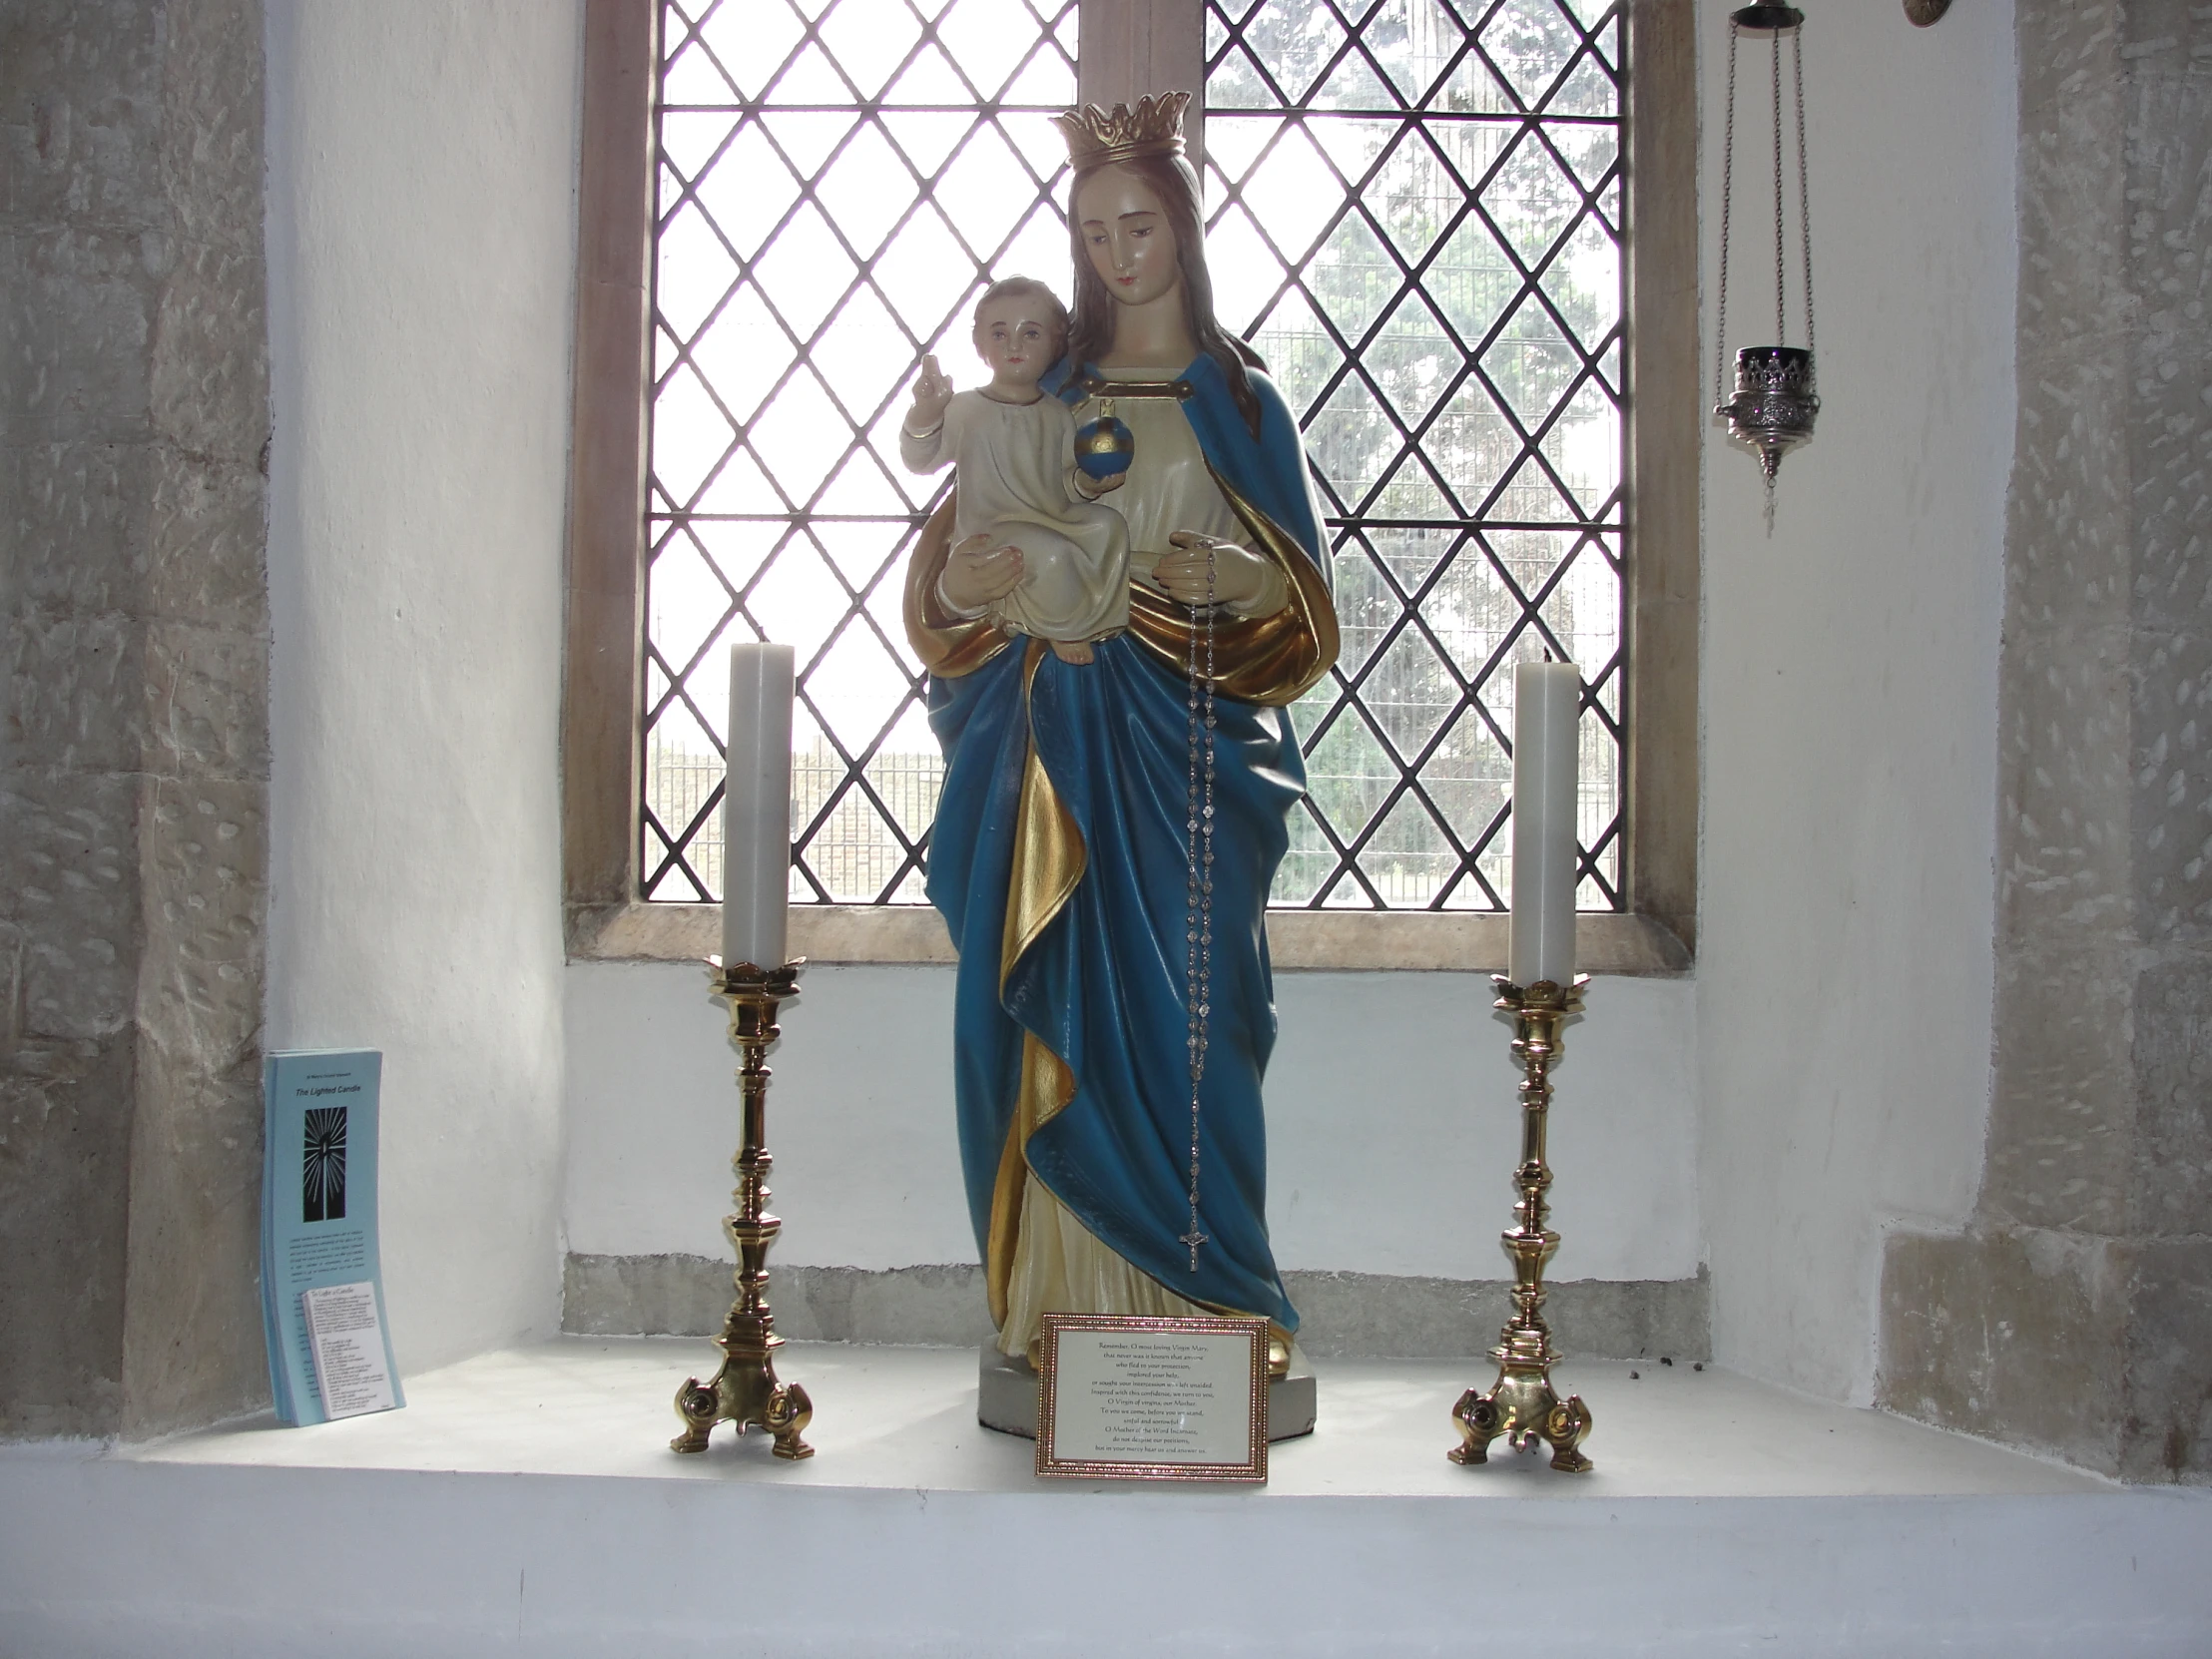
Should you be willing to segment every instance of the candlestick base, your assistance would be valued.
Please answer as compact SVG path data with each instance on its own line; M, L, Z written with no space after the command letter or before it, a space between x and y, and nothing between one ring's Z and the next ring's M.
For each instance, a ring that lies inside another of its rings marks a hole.
M1552 1387L1549 1372L1559 1359L1540 1311L1546 1296L1542 1271L1559 1245L1559 1235L1547 1229L1546 1193L1552 1179L1544 1154L1550 1089L1547 1069L1563 1048L1559 1032L1566 1018L1580 1010L1585 974L1565 988L1547 979L1523 989L1497 974L1492 978L1500 993L1494 1005L1516 1016L1512 1051L1522 1064L1523 1150L1512 1181L1521 1196L1514 1209L1518 1225L1501 1235L1501 1245L1514 1268L1513 1313L1489 1357L1500 1366L1497 1380L1487 1394L1469 1387L1450 1412L1462 1443L1446 1453L1461 1465L1486 1463L1490 1441L1502 1435L1514 1450L1528 1450L1540 1439L1553 1447L1552 1469L1584 1473L1595 1465L1578 1447L1591 1428L1592 1414L1577 1395L1561 1398Z
M677 1391L674 1405L686 1428L669 1443L673 1451L705 1452L713 1424L729 1420L741 1435L755 1425L772 1435L774 1456L797 1460L815 1454L801 1436L812 1417L812 1402L803 1386L778 1381L773 1356L784 1340L774 1335L765 1258L781 1230L781 1219L766 1212L772 1159L765 1147L765 1109L769 1070L763 1057L780 1033L777 1017L781 1001L795 995L804 958L769 971L750 964L711 967L715 992L730 1004L730 1036L743 1053L739 1079L743 1100L743 1142L735 1160L737 1213L724 1218L724 1231L740 1259L733 1281L738 1294L716 1344L725 1355L721 1367L707 1383L692 1377Z

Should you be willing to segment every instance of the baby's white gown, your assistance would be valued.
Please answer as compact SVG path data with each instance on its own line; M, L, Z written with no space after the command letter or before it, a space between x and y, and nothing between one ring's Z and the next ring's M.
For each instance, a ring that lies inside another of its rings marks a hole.
M911 472L930 473L951 459L956 465L955 541L979 533L1022 550L1025 573L1019 586L989 607L989 614L1013 631L1056 641L1089 641L1128 626L1129 539L1122 516L1111 507L1082 501L1071 492L1075 417L1058 398L1041 395L1033 402L1014 406L971 389L954 394L937 431L919 439L900 429L900 459Z

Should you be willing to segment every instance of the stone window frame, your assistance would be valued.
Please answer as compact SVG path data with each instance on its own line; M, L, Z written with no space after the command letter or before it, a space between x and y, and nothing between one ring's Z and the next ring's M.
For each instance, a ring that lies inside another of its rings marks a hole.
M657 0L588 0L585 6L572 480L562 732L564 911L570 959L696 960L718 946L717 905L643 901L639 873L640 703L650 342L651 115L658 22ZM1624 542L1628 581L1623 912L1584 912L1576 923L1579 966L1596 974L1685 974L1695 952L1700 781L1698 734L1700 555L1696 59L1692 0L1624 0L1628 23L1629 507ZM1279 910L1267 919L1275 965L1288 970L1477 969L1504 962L1508 918L1495 912ZM1083 0L1077 67L1082 98L1107 103L1166 86L1200 86L1204 73L1200 0ZM940 919L927 906L794 905L790 948L818 963L935 963L955 959Z

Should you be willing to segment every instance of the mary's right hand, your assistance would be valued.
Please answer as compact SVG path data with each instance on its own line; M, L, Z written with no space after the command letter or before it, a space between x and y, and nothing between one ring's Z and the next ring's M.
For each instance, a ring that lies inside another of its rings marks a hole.
M974 614L1012 591L1019 584L1025 569L1021 550L1011 545L992 546L988 535L976 534L962 540L951 549L937 587L944 600L959 612Z

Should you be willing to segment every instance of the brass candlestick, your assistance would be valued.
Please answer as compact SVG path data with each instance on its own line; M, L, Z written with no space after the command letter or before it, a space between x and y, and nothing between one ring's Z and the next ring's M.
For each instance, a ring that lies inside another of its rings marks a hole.
M775 1456L799 1460L815 1453L800 1437L813 1412L806 1389L777 1381L773 1355L785 1340L773 1334L773 1318L767 1298L767 1256L781 1229L781 1219L765 1212L772 1159L765 1147L765 1110L770 1072L764 1054L781 1033L777 1020L780 1002L795 995L804 958L769 971L749 963L713 969L714 992L730 1003L730 1038L742 1049L739 1077L743 1103L743 1141L735 1160L737 1213L724 1218L724 1230L740 1259L733 1281L738 1294L717 1344L726 1359L707 1384L690 1378L676 1393L675 1406L687 1427L670 1445L678 1452L704 1452L714 1423L730 1420L742 1435L749 1426L760 1426L773 1435Z
M1552 1387L1549 1372L1559 1360L1540 1312L1545 1297L1542 1270L1559 1245L1559 1236L1547 1229L1546 1191L1552 1180L1545 1154L1551 1063L1562 1051L1560 1028L1567 1017L1581 1009L1580 991L1588 975L1577 976L1569 988L1545 979L1524 989L1494 974L1499 996L1494 1006L1511 1011L1516 1019L1512 1051L1522 1064L1523 1146L1513 1181L1521 1197L1515 1207L1517 1225L1500 1236L1503 1249L1514 1265L1513 1313L1490 1357L1500 1365L1498 1379L1487 1395L1468 1388L1450 1413L1463 1442L1447 1454L1461 1464L1486 1463L1488 1442L1502 1434L1514 1450L1527 1450L1539 1437L1553 1447L1552 1469L1582 1473L1594 1465L1577 1447L1591 1427L1591 1413L1577 1395L1561 1400Z

